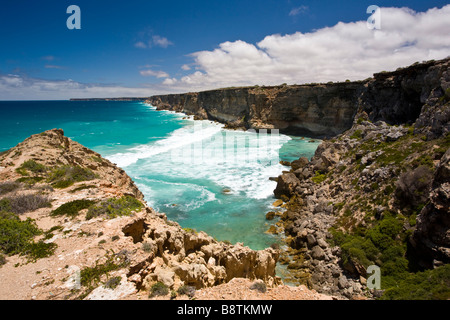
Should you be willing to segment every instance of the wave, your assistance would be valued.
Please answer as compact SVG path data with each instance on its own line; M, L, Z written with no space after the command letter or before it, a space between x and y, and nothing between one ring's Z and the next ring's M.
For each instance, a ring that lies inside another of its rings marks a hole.
M182 128L176 130L168 137L148 145L143 145L131 148L129 152L116 154L108 156L107 159L115 163L120 167L125 168L135 163L141 159L147 159L159 154L166 153L173 151L173 153L182 148L209 138L222 130L223 125L208 126L205 128L195 125Z

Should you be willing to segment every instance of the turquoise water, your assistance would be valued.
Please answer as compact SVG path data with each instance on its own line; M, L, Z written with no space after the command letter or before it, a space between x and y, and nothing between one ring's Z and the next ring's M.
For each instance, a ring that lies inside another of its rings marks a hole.
M242 242L251 248L259 250L279 241L278 237L264 233L271 226L265 219L265 214L272 210L273 194L276 184L268 178L277 176L286 168L279 164L280 160L291 161L303 156L312 157L319 143L298 137L250 132L224 130L223 125L207 121L194 121L184 115L166 111L156 111L154 107L138 102L33 101L29 102L0 102L0 151L9 149L32 134L55 128L62 128L67 136L96 151L121 167L132 177L145 196L147 203L158 211L166 213L169 219L176 221L183 227L204 231L219 240L227 240L233 243Z

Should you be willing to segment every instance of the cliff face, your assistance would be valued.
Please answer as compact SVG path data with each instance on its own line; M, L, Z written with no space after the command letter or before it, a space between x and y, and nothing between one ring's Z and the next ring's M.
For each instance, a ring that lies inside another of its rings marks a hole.
M357 111L362 110L368 114L371 121L383 120L390 124L411 123L417 119L424 104L433 103L436 98L441 96L449 81L448 64L449 58L415 65L392 72L376 73L373 78L357 82L265 87L228 88L195 93L164 95L150 97L147 102L162 110L169 110L187 113L201 119L210 119L225 123L231 128L278 129L283 133L314 136L334 136L350 129Z
M193 115L200 119L210 119L225 123L230 127L239 127L257 129L278 129L283 133L300 134L315 136L335 135L349 128L357 108L358 97L362 88L362 83L315 85L271 87L233 88L194 93L159 96L152 97L147 101L159 109L178 111Z

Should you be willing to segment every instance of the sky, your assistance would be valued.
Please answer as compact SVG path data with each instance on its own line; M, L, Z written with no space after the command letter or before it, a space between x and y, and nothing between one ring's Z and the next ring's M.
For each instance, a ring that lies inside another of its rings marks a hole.
M450 57L450 5L445 1L369 1L229 0L154 1L150 0L109 1L61 0L16 0L0 2L0 100L64 100L72 98L143 97L159 94L188 92L235 86L294 84L365 79L380 71L390 71L420 61ZM74 20L74 11L66 11L71 4L80 8L79 19ZM380 9L374 16L367 12L369 5L377 5ZM81 29L68 29L68 22L79 22ZM376 18L377 24L367 25L370 18Z

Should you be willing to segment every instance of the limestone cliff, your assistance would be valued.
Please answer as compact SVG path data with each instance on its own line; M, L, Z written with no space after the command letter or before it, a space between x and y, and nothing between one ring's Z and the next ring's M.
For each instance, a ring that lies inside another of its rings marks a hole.
M210 119L225 123L231 128L278 129L283 133L324 137L332 137L350 129L358 110L362 108L369 116L371 121L383 120L389 124L412 123L417 119L424 104L429 104L442 95L450 79L448 68L448 59L417 64L391 72L381 72L364 81L322 84L286 85L271 87L261 86L237 88L229 88L193 93L152 96L146 101L161 110L170 110L187 113L201 119Z

